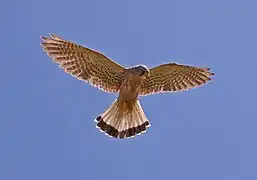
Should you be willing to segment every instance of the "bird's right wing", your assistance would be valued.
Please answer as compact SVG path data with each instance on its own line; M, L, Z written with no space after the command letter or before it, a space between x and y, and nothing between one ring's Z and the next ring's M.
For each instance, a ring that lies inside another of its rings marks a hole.
M122 66L116 63L100 53L72 42L64 39L53 34L50 34L51 38L45 37L41 37L42 41L41 44L44 50L50 58L52 58L55 62L59 64L59 67L63 68L66 72L76 77L81 80L83 80L100 89L107 92L112 92L116 93L119 92L119 89L122 82L123 73L127 70Z
M211 80L211 76L215 74L210 72L210 68L201 68L190 66L185 65L181 65L174 63L170 63L168 64L164 64L150 69L150 75L144 82L141 88L139 95L148 95L156 93L167 92L172 92L181 91L200 86L206 83Z

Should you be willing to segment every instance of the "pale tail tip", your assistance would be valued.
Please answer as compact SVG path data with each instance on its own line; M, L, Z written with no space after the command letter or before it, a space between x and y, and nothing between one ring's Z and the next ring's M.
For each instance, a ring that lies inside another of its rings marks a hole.
M147 128L151 126L149 122L150 121L147 121L144 123L136 127L133 127L122 131L118 131L117 129L110 125L106 124L101 116L99 116L93 120L97 123L96 128L103 132L110 137L119 138L119 139L130 138L136 137L138 135L142 134L146 132Z
M93 122L97 122L96 123L100 121L102 118L103 117L99 116L93 120L95 121Z

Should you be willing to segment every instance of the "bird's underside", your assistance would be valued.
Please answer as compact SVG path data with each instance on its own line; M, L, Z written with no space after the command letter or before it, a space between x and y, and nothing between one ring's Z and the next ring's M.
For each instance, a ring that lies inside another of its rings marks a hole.
M54 34L50 34L50 38L46 37L41 37L42 41L41 44L44 50L50 58L51 58L66 72L77 78L86 82L106 92L113 93L119 93L119 98L104 112L96 118L98 128L110 136L117 138L122 138L133 137L146 131L150 124L136 96L151 95L149 94L168 92L174 92L186 90L206 84L214 74L210 72L210 68L202 68L186 65L182 65L174 63L163 64L149 69L146 67L141 65L130 68L126 68L110 59L104 55L94 50L82 46L73 42L64 39ZM134 97L125 101L124 96L127 92L127 97ZM133 104L132 108L123 104Z

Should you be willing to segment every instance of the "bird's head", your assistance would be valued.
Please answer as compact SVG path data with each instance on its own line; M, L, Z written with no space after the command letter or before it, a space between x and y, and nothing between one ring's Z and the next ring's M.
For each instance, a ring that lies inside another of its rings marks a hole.
M150 73L150 71L147 66L143 65L139 65L135 67L136 73L141 77L144 79L148 77L149 77Z

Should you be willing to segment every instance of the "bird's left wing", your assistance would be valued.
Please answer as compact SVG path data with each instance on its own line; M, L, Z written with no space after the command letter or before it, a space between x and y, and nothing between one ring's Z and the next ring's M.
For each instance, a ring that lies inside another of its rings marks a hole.
M100 89L107 92L112 92L116 93L119 92L119 88L122 82L123 73L127 70L122 66L116 63L100 53L72 42L64 39L53 34L50 34L51 38L45 37L41 37L42 41L41 44L44 50L50 58L52 58L55 62L59 64L59 67L63 68L66 72L79 79L83 80Z
M150 69L150 75L144 82L139 93L139 95L148 95L156 93L181 91L200 86L206 83L211 80L210 76L214 75L214 74L210 72L210 68L202 68L184 65L180 65L175 63L170 63L168 64L164 64Z

